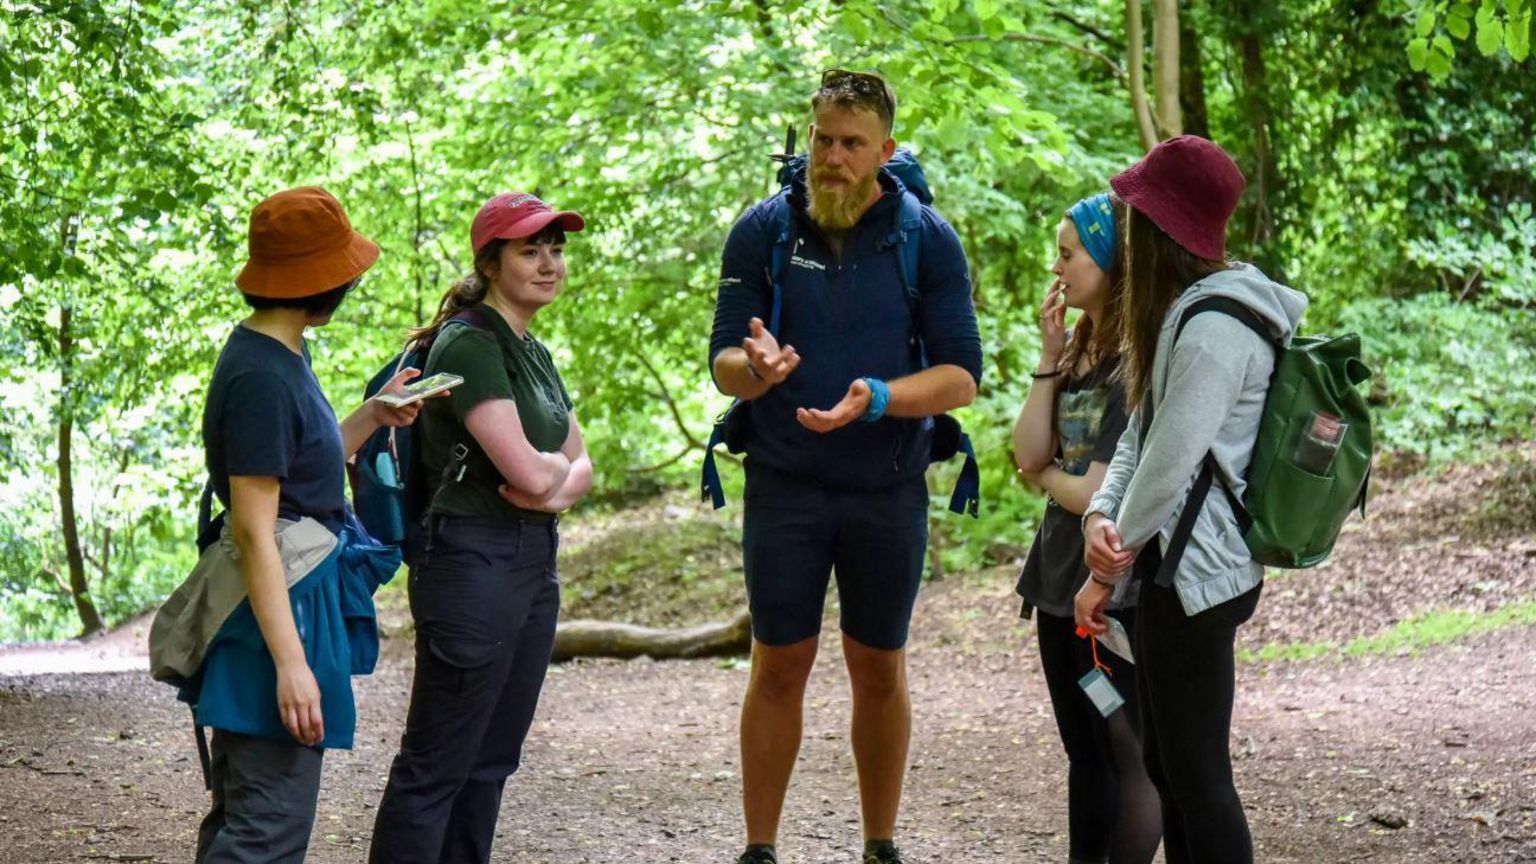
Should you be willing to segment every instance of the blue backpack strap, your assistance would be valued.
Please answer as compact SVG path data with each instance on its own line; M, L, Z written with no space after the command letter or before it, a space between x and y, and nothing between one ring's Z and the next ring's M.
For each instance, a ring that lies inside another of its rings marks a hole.
M980 488L979 466L971 440L967 434L962 433L960 437L959 451L964 454L966 458L953 491L949 507L952 512L963 515L967 513L974 518L979 518Z
M714 426L706 445L706 453L703 464L701 485L702 497L710 499L714 510L722 509L726 503L721 479L716 465L714 448L723 443L724 431L724 421L718 421Z
M790 190L787 185L769 202L770 214L769 235L772 239L767 274L771 286L772 296L768 331L777 338L781 328L782 310L782 275L792 249L793 231L793 218L787 199ZM722 509L726 503L721 480L716 463L714 449L724 442L725 426L724 417L738 406L737 399L714 425L707 443L701 476L701 496L711 501L714 509Z
M770 235L773 239L770 249L770 266L768 274L772 292L771 308L768 330L776 339L780 331L782 312L782 276L791 253L793 236L793 218L787 198L789 191L787 187L770 201L771 212Z
M900 248L903 287L915 313L919 295L919 266L921 250L922 218L922 203L917 196L908 191L903 193L895 227L888 242Z
M887 245L896 246L901 257L901 272L904 288L913 317L914 337L922 368L928 368L926 351L916 319L920 298L920 272L923 200L911 191L904 191L892 233L887 240ZM949 509L958 514L969 514L974 518L979 518L980 489L979 467L973 445L968 435L961 432L957 450L966 457L952 493Z

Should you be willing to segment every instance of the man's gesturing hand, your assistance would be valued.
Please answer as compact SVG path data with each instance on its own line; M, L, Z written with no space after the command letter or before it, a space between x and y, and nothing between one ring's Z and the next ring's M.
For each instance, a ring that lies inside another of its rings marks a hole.
M800 363L800 358L793 346L786 345L781 348L775 336L767 330L761 319L754 317L749 324L751 335L743 340L742 347L747 355L749 367L759 379L771 385L781 383Z
M861 378L853 381L843 399L829 410L798 408L796 412L797 420L806 428L816 432L824 433L832 431L862 417L869 408L872 396L870 385Z

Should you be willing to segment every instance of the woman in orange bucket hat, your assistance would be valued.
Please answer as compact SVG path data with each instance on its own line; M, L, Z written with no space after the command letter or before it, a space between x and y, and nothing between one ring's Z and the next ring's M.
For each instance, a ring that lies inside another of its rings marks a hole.
M201 864L302 863L314 819L324 749L351 748L356 718L350 675L370 672L378 649L371 592L399 566L399 550L373 544L345 506L345 461L378 427L413 423L421 403L396 408L372 398L339 422L312 371L303 331L327 324L342 301L379 257L379 247L354 229L340 203L321 187L282 191L262 201L250 215L249 258L235 281L252 313L233 328L214 368L201 421L210 489L228 509L200 538L200 544L231 543L247 599L218 629L193 680L184 684L180 698L191 703L198 728L213 727L211 759L204 765L213 803L200 828L195 860ZM291 541L294 525L318 540L320 563L297 573ZM406 368L384 388L397 393L418 371Z

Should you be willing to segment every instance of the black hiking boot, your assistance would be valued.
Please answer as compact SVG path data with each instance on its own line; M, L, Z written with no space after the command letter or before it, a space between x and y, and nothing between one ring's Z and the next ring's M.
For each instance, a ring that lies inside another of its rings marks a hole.
M862 864L906 864L905 860L897 847L892 843L881 843L878 847L866 849L862 857Z
M735 864L778 864L775 850L771 847L766 848L760 847L748 848L737 860Z

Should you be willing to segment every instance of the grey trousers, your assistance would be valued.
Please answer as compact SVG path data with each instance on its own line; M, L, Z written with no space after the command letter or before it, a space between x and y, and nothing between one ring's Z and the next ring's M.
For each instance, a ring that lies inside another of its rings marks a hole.
M303 864L316 812L323 756L323 749L214 729L211 745L212 806L201 825L194 864Z

